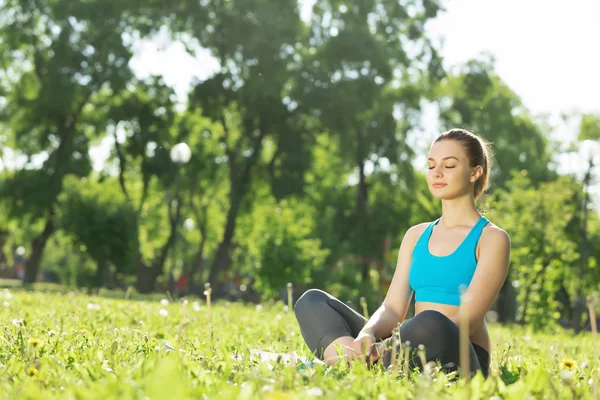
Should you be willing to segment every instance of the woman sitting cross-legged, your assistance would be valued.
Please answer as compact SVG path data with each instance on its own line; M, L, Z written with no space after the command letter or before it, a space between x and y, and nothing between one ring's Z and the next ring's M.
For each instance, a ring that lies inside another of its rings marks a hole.
M439 219L411 227L406 233L399 250L396 269L390 286L383 303L369 320L326 292L314 289L308 290L297 300L294 309L305 342L315 355L329 364L337 362L336 344L342 345L348 362L361 357L370 363L379 362L388 367L392 361L391 350L381 353L382 344L399 324L401 343L409 342L413 349L424 345L426 361L440 362L446 371L458 370L461 350L459 328L462 319L467 320L469 365L472 373L479 371L487 377L489 373L491 344L485 317L507 276L510 254L510 239L507 233L487 220L477 210L475 201L487 186L490 173L490 156L487 144L473 133L460 129L453 129L438 136L431 146L428 161L427 183L432 194L442 202L442 214ZM405 320L413 293L415 293L415 317ZM412 365L422 367L419 357L413 354ZM461 288L466 288L464 295L469 301L461 302Z

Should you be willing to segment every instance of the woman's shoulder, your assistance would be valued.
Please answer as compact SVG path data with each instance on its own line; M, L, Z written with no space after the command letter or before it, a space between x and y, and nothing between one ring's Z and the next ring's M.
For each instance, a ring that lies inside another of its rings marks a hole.
M508 233L503 229L497 225L493 223L488 219L486 224L482 231L480 240L482 244L495 245L504 245L508 244L510 247L510 237Z
M436 221L432 221L428 222L425 222L414 225L409 228L405 235L406 237L410 238L415 241L421 236L428 227L430 225Z

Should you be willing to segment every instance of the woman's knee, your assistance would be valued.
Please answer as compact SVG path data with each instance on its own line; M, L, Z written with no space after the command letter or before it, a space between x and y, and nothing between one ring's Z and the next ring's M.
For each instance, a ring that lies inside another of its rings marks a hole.
M418 314L401 327L401 334L403 341L407 340L414 346L421 344L431 348L435 343L437 345L433 347L444 346L455 342L458 338L458 328L450 319L440 312L432 310L427 310Z
M306 291L299 297L294 305L294 311L296 315L302 314L307 311L313 310L315 305L325 302L329 297L324 291L317 289L310 289Z
M420 325L428 328L435 332L444 332L448 330L452 330L456 329L456 325L445 315L439 311L431 310L426 310L421 312L414 317L414 322Z

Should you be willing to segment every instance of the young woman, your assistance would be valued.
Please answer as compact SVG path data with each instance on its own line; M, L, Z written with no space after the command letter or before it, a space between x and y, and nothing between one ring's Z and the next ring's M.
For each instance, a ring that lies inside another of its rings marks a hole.
M487 187L490 173L490 154L487 144L471 132L460 129L453 129L438 136L431 146L428 161L427 183L432 194L442 202L442 216L433 222L419 224L407 230L400 247L395 272L384 302L368 321L359 314L328 293L315 289L308 290L295 303L295 312L304 340L317 357L332 365L338 360L334 343L342 345L348 362L358 358L372 362L381 359L386 368L391 363L390 350L381 358L381 346L399 324L401 342L409 341L413 350L422 344L425 348L427 361L439 361L447 372L459 368L460 349L459 330L461 318L468 320L470 366L472 374L480 370L485 377L489 374L491 342L485 320L485 316L507 277L510 254L510 239L507 233L490 222L477 211L475 201ZM415 293L415 316L409 320L405 319L413 293ZM412 365L422 366L416 356ZM366 353L361 352L366 344Z

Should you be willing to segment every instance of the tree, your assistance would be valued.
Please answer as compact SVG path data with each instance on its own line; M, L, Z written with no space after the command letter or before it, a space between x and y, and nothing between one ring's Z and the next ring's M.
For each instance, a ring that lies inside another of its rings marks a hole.
M122 273L129 272L128 267L132 265L137 248L137 214L132 205L123 194L118 192L115 182L108 181L101 184L91 182L86 178L78 179L73 177L65 180L65 189L60 197L60 212L58 218L58 226L73 236L77 244L84 245L87 252L97 265L94 286L101 287L104 283L104 278L107 268L111 264L115 266L117 271Z
M267 296L278 293L288 282L292 282L295 287L304 287L313 283L313 277L325 267L324 263L328 250L323 248L320 240L316 237L314 225L318 219L314 208L297 198L288 198L277 201L272 195L257 205L252 219L254 223L251 229L244 229L255 243L255 254L250 254L256 266L252 272L257 279L257 289L261 290Z
M32 221L42 220L41 230L32 241L31 254L26 265L25 283L35 281L47 241L56 229L56 200L62 190L64 177L68 174L86 176L91 170L88 154L89 141L97 132L96 127L87 120L94 108L96 94L105 86L119 92L133 76L128 66L131 54L124 41L131 28L132 15L127 8L130 4L120 1L97 1L79 2L39 0L35 1L5 0L0 18L0 57L7 72L1 75L5 105L2 109L0 117L8 129L11 138L7 144L29 158L39 154L47 156L40 169L21 169L1 186L2 195L12 206L11 215L20 218L30 216Z
M593 173L594 167L600 165L600 116L589 114L584 114L581 118L580 130L578 136L579 140L583 140L581 143L581 149L585 154L583 162L587 164L585 170L583 181L583 191L582 196L575 196L579 202L580 206L578 210L578 222L580 239L579 242L579 251L580 255L579 264L579 270L580 278L583 280L587 270L591 264L593 248L590 241L591 231L590 233L588 227L592 218L590 211L592 207L592 202L590 196L590 187L594 178ZM582 327L582 317L584 316L586 308L586 301L585 284L579 282L576 286L576 297L574 310L572 318L572 327L578 332Z
M196 85L189 96L189 107L201 110L203 115L221 124L220 139L224 148L228 170L229 192L228 199L229 205L224 231L210 269L209 281L215 284L219 276L226 271L230 263L230 251L243 201L251 186L251 179L258 164L267 138L285 134L293 128L291 111L282 101L281 95L290 76L289 66L295 52L294 48L300 29L300 21L297 0L239 0L229 1L213 0L206 4L205 11L212 16L210 22L204 25L186 22L193 20L194 10L183 10L179 17L182 22L174 24L173 29L184 27L204 47L210 49L221 65L221 71L213 77Z
M580 131L579 129L578 139L582 141L585 140L591 140L600 141L600 115L590 114L584 114L581 116Z
M295 83L292 97L303 112L318 119L323 130L337 137L341 154L357 174L353 210L344 239L351 243L352 252L362 258L372 258L379 253L384 236L371 226L375 210L369 203L369 181L367 168L369 164L377 166L380 162L397 166L398 179L410 186L414 183L411 163L413 152L406 142L408 131L417 125L421 101L431 86L444 75L437 51L425 35L424 27L427 21L435 17L440 9L439 1L414 2L391 0L375 0L358 3L339 1L321 1L314 4L308 39L302 49L303 58L302 65ZM362 270L363 283L368 280L369 263L364 263Z
M146 293L154 289L157 278L162 274L169 252L172 248L181 220L182 200L176 197L180 171L170 159L169 150L177 142L178 136L174 129L176 117L173 91L158 77L153 77L147 82L136 82L120 92L106 92L106 107L98 108L97 118L108 122L105 129L114 137L114 150L113 157L117 160L119 184L122 192L134 208L140 222L138 229L138 242L140 247L136 253L136 286L138 291ZM161 213L167 203L166 217L169 229L164 231L165 216ZM167 200L162 192L168 192Z
M226 223L227 201L229 190L227 160L221 137L221 125L212 121L201 115L201 110L189 107L177 120L177 131L183 140L188 143L194 156L182 172L182 189L185 193L186 198L184 211L190 215L195 229L183 232L182 238L187 241L186 246L193 250L187 260L184 269L190 281L190 292L194 289L197 277L205 279L206 262L217 247Z
M579 226L579 198L582 192L581 184L569 177L561 177L555 181L543 183L536 188L524 170L522 173L513 173L513 179L506 183L510 190L499 190L494 196L494 206L490 213L492 219L510 234L512 243L511 268L507 281L511 284L515 284L520 304L517 317L519 321L529 323L541 329L550 326L561 318L571 320L577 312L577 302L582 293L591 293L597 289L597 283L600 278L595 259L584 267L580 267ZM596 227L598 218L593 222ZM579 316L578 326L582 322ZM592 235L599 235L596 230Z
M556 178L557 174L550 169L552 152L551 143L543 131L534 121L520 99L495 73L493 60L484 57L468 61L457 73L450 75L441 83L437 99L440 105L440 116L442 123L442 129L461 127L472 131L492 143L494 158L494 166L491 178L492 188L503 188L510 179L513 171L527 170L533 184L550 181Z

